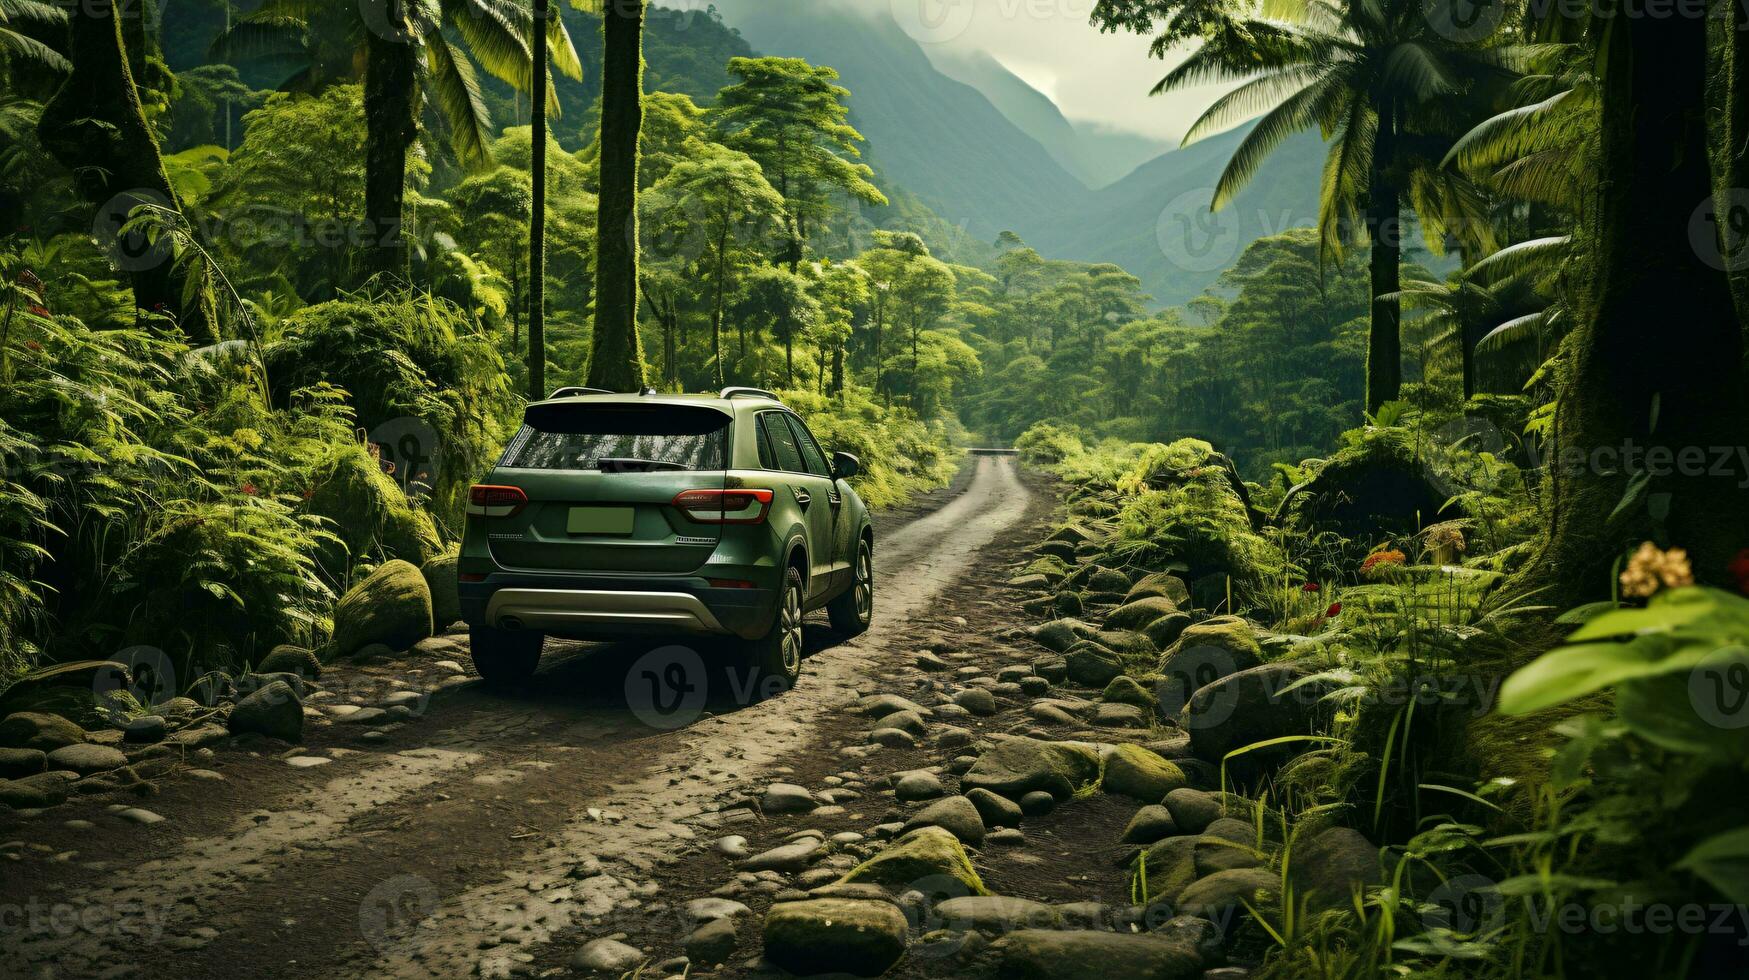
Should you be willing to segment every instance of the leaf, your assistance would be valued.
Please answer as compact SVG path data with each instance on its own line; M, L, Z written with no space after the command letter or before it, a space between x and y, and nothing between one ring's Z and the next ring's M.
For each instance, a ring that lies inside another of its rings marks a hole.
M1699 844L1674 865L1674 869L1688 871L1708 882L1731 902L1740 905L1749 904L1749 827L1742 827L1713 836Z
M1500 689L1498 708L1503 715L1522 715L1564 703L1633 679L1691 668L1712 651L1693 645L1670 654L1669 644L1652 642L1620 643L1607 642L1575 645L1551 651L1509 676Z

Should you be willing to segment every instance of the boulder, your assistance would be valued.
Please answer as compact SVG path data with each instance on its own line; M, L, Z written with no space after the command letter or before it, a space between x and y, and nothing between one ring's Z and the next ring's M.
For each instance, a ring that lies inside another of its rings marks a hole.
M887 902L836 898L812 898L800 901L774 903L764 921L764 956L772 963L798 976L835 973L872 977L885 973L904 953L908 938L908 922L898 907Z
M1075 544L1059 541L1045 541L1033 549L1034 556L1056 558L1066 563L1074 561L1076 556Z
M940 779L936 774L927 770L916 770L894 774L893 780L895 797L902 802L913 802L942 796L946 792Z
M1091 641L1080 641L1069 650L1065 658L1069 680L1087 687L1102 688L1112 680L1123 673L1123 667L1114 652Z
M1100 703L1095 711L1091 722L1097 727L1108 728L1141 729L1149 727L1152 721L1152 713L1145 709L1131 704L1115 703Z
M937 891L980 895L988 893L959 840L949 831L940 827L929 826L910 831L868 860L849 871L842 880L846 883L866 883L909 889L926 880L938 883Z
M1199 834L1223 815L1221 801L1215 795L1190 788L1169 790L1162 802L1174 820L1184 833Z
M1201 961L1195 950L1178 942L1146 934L1132 934L1087 930L1022 930L1007 934L991 946L998 963L998 975L1013 980L1084 980L1091 977L1144 980L1190 980L1201 973Z
M1001 896L965 896L945 900L936 904L932 909L942 928L960 931L1003 933L1026 929L1053 929L1060 925L1060 917L1056 910L1044 904L1024 899Z
M410 562L415 568L443 550L432 516L412 503L395 480L382 471L380 462L356 444L341 448L317 464L306 506L309 512L333 522L328 526L340 541L323 543L315 554L319 565L331 575L339 575L353 562L370 557L378 547L389 557Z
M1194 622L1193 618L1189 613L1177 612L1156 619L1143 628L1142 632L1156 650L1165 650L1171 647Z
M1174 574L1162 572L1148 574L1136 582L1126 594L1124 600L1126 604L1142 599L1157 597L1163 597L1169 600L1179 609L1187 608L1190 604L1189 591L1183 580Z
M462 619L462 613L459 596L458 573L457 567L459 558L457 552L451 551L432 558L421 565L420 572L426 583L432 601L433 624L436 631L441 631Z
M919 713L907 710L895 712L879 719L874 725L874 729L899 729L912 735L921 737L927 730L927 724Z
M1064 618L1045 623L1032 630L1032 639L1047 649L1060 654L1065 652L1085 635L1095 632L1088 625L1078 620Z
M985 717L993 715L997 712L997 703L994 695L988 690L976 687L969 687L954 695L953 702L976 716Z
M321 663L314 652L306 648L290 644L280 644L272 649L255 667L255 673L263 674L289 673L311 681L317 678L321 675Z
M1111 629L1141 631L1160 618L1181 613L1177 605L1171 600L1163 596L1155 596L1127 602L1110 613L1105 620L1106 628Z
M258 689L237 702L229 716L227 726L232 735L253 733L290 742L301 742L304 719L303 705L290 685L283 681L276 680Z
M0 779L16 779L44 772L47 767L47 756L42 750L33 748L2 748L0 752Z
M1026 793L1019 799L1019 806L1024 816L1041 816L1050 812L1056 808L1058 800L1051 792L1039 790Z
M59 715L36 712L18 712L8 715L0 724L0 746L48 751L89 740L88 733L78 725Z
M779 814L808 812L818 807L819 803L810 791L803 787L787 783L771 783L761 797L761 810L767 814Z
M1067 663L1062 657L1045 657L1033 661L1031 665L1034 674L1051 684L1061 683L1067 679Z
M1120 842L1125 844L1148 845L1178 833L1178 829L1169 812L1164 806L1156 804L1140 808L1126 826L1120 838Z
M1018 804L984 788L976 788L968 791L965 795L973 804L986 827L1011 827L1019 825L1023 815Z
M1133 705L1152 711L1159 699L1137 680L1126 675L1120 675L1112 680L1101 694L1101 700L1106 702Z
M1296 840L1291 856L1290 871L1295 883L1295 895L1305 896L1313 909L1351 908L1353 895L1357 892L1384 883L1378 847L1357 831L1346 827L1332 827L1305 840Z
M1015 801L1032 791L1046 791L1058 800L1067 799L1077 790L1098 778L1100 767L1097 752L1088 746L1076 743L1052 742L1022 737L1003 737L983 754L961 780L962 789L982 788Z
M586 943L571 959L570 964L572 968L581 972L620 975L636 969L649 958L639 949L613 939L603 938Z
M952 796L930 803L914 814L905 822L902 834L922 827L933 826L947 830L963 843L973 847L982 844L986 831L981 813L971 800L964 796Z
M1094 593L1122 595L1126 593L1131 586L1130 577L1117 570L1095 566L1085 580L1087 590Z
M116 770L127 765L127 758L121 750L108 746L85 743L65 746L47 753L47 761L49 769L74 772L83 776Z
M1328 682L1303 685L1293 690L1287 689L1305 676L1305 669L1290 662L1263 665L1227 675L1197 690L1181 713L1180 724L1190 734L1194 752L1201 758L1217 764L1232 750L1287 736L1315 734L1330 718L1330 707L1321 700L1335 686ZM1228 773L1239 779L1249 779L1308 747L1302 743L1292 743L1250 752L1226 762Z
M49 771L16 779L0 781L0 803L17 809L33 809L57 806L66 801L76 775L69 772Z
M1218 871L1194 882L1180 893L1177 904L1184 913L1207 918L1217 923L1227 921L1227 917L1247 903L1252 909L1262 909L1280 899L1280 876L1274 871L1253 867Z
M345 595L335 607L333 634L327 649L335 657L347 657L372 644L383 644L396 651L404 650L434 634L431 594L417 566L404 561L392 560L379 567Z
M1186 785L1185 775L1176 765L1137 745L1122 744L1115 747L1106 758L1102 789L1109 793L1114 793L1147 802L1161 800L1169 793Z
M1362 536L1374 541L1397 533L1412 534L1443 519L1442 512L1451 496L1438 482L1424 446L1392 430L1373 430L1376 434L1330 457L1310 479L1288 490L1271 521L1277 526L1328 529L1349 536Z
M864 698L858 704L858 710L866 716L873 718L881 718L897 712L908 711L926 718L933 714L930 710L906 698L892 694L881 694Z
M691 963L706 966L720 965L732 957L739 940L738 930L733 918L722 917L707 921L695 929L684 938L682 947Z

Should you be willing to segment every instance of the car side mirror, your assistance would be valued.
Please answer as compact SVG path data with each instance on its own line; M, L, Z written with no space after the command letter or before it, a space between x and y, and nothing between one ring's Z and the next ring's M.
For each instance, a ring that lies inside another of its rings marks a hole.
M835 452L832 458L832 470L835 479L849 480L861 472L860 462L856 456L845 452Z

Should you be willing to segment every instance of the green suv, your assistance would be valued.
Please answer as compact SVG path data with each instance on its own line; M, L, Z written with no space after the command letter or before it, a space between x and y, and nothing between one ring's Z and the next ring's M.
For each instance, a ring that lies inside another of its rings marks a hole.
M824 606L836 631L853 636L869 628L873 610L872 527L866 507L846 481L859 471L859 461L845 452L827 456L799 417L766 391L732 387L716 395L626 395L572 387L527 407L522 425L485 481L471 489L458 572L459 593L477 670L490 683L516 683L533 675L546 636L583 640L722 638L768 686L787 687L800 675L804 613Z

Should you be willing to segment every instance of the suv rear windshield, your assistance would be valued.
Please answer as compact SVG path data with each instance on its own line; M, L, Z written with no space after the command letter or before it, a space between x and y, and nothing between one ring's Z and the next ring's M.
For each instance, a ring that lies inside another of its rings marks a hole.
M637 471L651 469L725 470L730 417L717 410L667 405L631 406L544 405L528 408L523 425L507 447L498 465L509 468Z

